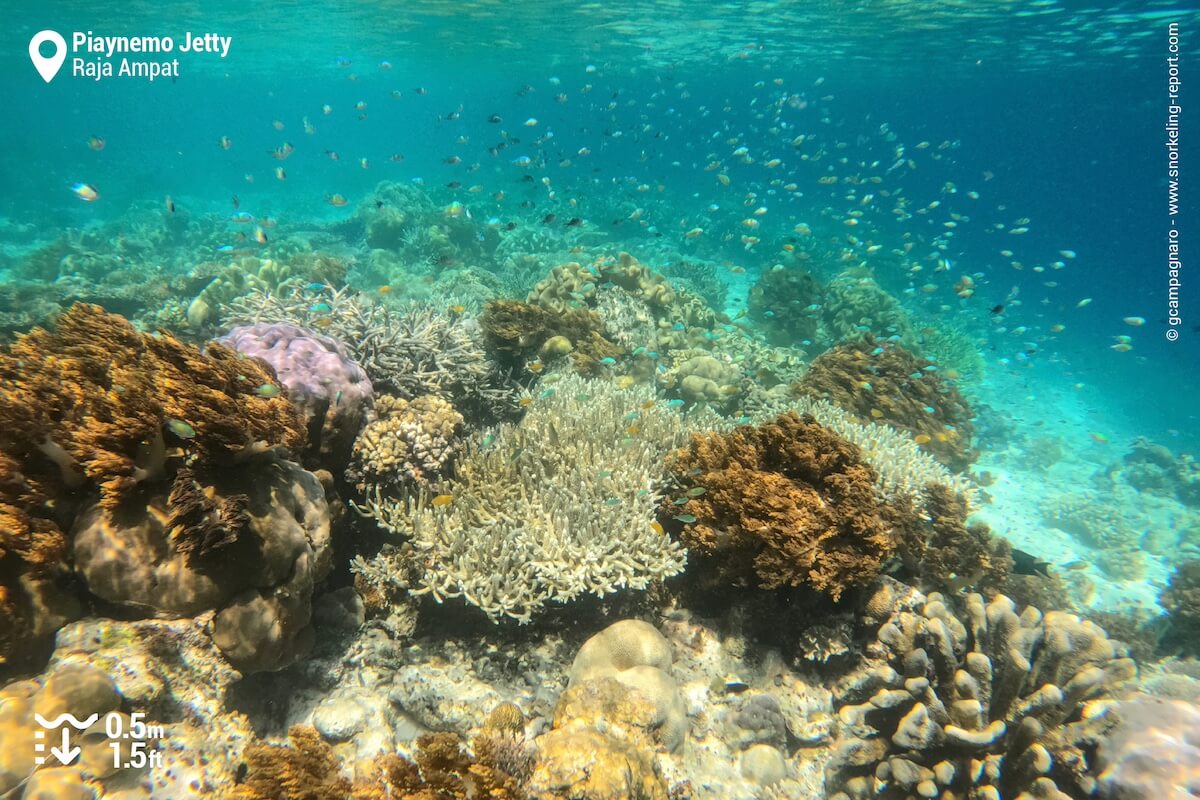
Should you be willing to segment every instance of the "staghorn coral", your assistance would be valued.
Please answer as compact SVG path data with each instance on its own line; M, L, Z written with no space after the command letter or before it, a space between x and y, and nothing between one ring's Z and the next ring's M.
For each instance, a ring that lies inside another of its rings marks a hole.
M911 434L920 446L954 471L964 470L979 454L972 448L972 411L953 384L940 377L937 365L916 357L903 347L889 342L880 343L868 335L859 340L844 343L816 357L808 373L793 388L799 395L826 399L865 420L878 421Z
M436 505L426 495L390 501L376 495L366 509L386 528L409 539L408 549L382 555L373 562L356 561L355 570L378 586L398 586L442 600L459 597L483 610L495 623L507 616L525 623L549 601L566 602L586 591L601 597L624 588L641 589L683 569L683 550L664 535L653 518L663 451L681 441L688 425L719 424L708 416L681 416L653 399L652 390L640 386L623 392L610 383L566 375L533 400L524 419L473 441L457 461L455 479L438 487L445 495Z
M936 593L923 598L918 595L894 610L867 650L869 657L857 671L840 680L834 691L844 738L826 772L826 784L832 800L925 797L947 800L998 800L1002 798L1083 798L1094 793L1097 772L1093 756L1095 736L1106 720L1086 704L1107 697L1137 672L1121 646L1109 640L1102 629L1071 614L1028 607L1019 614L1013 601L1000 594L987 604L979 594L967 594L962 614L952 612L949 600Z
M341 261L329 256L302 252L286 262L272 259L246 256L227 264L202 264L191 271L192 276L197 278L212 276L188 306L186 312L186 321L191 328L199 330L218 322L238 299L260 292L275 292L286 290L289 286L311 282L327 282L331 285L340 285L344 280L347 266Z
M508 415L517 404L514 384L484 352L481 326L474 318L417 304L394 306L343 290L327 290L315 297L299 289L284 294L256 293L233 305L227 319L238 324L285 322L317 330L345 345L352 358L368 373L377 390L390 392L406 399L432 394L442 396L463 413L489 420Z
M354 462L351 468L352 478L358 482L360 491L367 492L367 484L387 492L413 488L421 484L428 486L443 475L455 450L456 439L464 423L463 417L446 401L434 395L421 396L410 401L386 395L377 399L372 420L363 430L354 445Z
M168 443L177 443L196 468L217 468L241 462L271 446L299 449L305 434L299 414L280 393L256 392L259 387L275 387L275 377L266 366L216 344L205 354L165 333L153 337L136 331L128 322L95 306L76 305L60 317L53 332L37 328L0 353L0 512L4 533L0 535L0 603L7 611L0 626L0 660L20 645L44 637L70 616L70 598L57 587L67 543L61 531L69 527L76 507L94 483L99 489L101 508L112 512L139 487L167 478Z
M717 558L720 573L738 583L753 582L763 588L807 586L837 600L848 588L867 583L876 577L895 548L885 509L876 492L874 470L861 460L859 448L809 418L790 413L756 427L742 426L727 434L694 435L688 446L671 454L670 468L679 483L692 486L679 498L687 502L667 507L683 525L681 540L693 551Z
M323 464L345 464L350 449L372 403L373 391L371 383L363 369L350 358L342 344L309 330L285 323L259 323L254 326L236 326L216 341L249 357L258 358L271 365L280 381L287 390L288 398L303 414L309 435L309 450L321 457Z

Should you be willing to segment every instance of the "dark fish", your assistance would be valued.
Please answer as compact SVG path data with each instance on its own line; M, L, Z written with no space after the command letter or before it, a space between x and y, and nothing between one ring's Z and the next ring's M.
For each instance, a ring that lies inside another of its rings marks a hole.
M1005 307L1003 304L998 304L991 309L990 312L993 315L999 315L1004 313Z
M235 210L239 209L240 205L240 201L237 195L235 193L232 198L232 205Z
M462 187L462 183L458 181L453 181L446 184L446 188L451 189L457 189Z
M581 218L576 217L569 220L566 224L567 227L577 227L582 225L583 221Z
M556 214L548 213L542 220L543 224L550 224L554 222L556 218Z
M535 205L532 201L526 200L521 202L520 207L523 208L531 208Z
M506 224L505 228L508 232L514 230L518 225L514 222L510 222Z
M489 116L487 120L489 123L498 124L503 122L502 118L499 114L494 114Z
M375 206L378 210L384 207L384 202L381 200L376 200Z
M438 266L448 267L453 265L457 262L452 256L446 255L438 258L436 262Z
M461 163L462 159L457 156L451 156L443 159L443 163L454 165Z
M1050 577L1049 569L1050 563L1024 551L1014 548L1012 554L1014 564L1013 569L1014 574L1023 575L1039 575L1045 577Z
M426 95L428 90L423 87L414 88L414 92L419 95Z
M448 121L457 121L461 116L461 112L456 111L446 114L445 119Z

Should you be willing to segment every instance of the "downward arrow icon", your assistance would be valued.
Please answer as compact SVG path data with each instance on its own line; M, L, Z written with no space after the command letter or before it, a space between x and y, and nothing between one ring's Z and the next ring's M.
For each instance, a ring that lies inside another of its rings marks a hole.
M62 747L51 747L51 754L59 760L62 765L70 765L81 752L81 748L77 746L70 748L69 733L68 729L64 727L62 730Z

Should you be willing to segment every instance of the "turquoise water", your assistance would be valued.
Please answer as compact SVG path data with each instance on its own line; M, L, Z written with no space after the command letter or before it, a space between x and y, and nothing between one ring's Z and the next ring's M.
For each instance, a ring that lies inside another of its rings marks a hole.
M388 309L416 308L476 333L489 300L522 300L560 263L592 264L597 284L622 250L703 302L700 316L634 320L596 302L594 283L553 308L598 310L613 345L578 371L645 396L627 418L622 447L643 434L637 415L660 402L672 413L716 413L713 430L764 419L762 391L798 380L815 358L864 334L918 352L973 408L977 461L945 464L974 494L973 519L1050 566L1067 610L1125 614L1174 643L1156 654L1197 653L1162 592L1200 544L1199 482L1200 304L1184 269L1176 320L1169 315L1168 235L1179 230L1185 265L1199 214L1190 185L1191 92L1200 10L1184 2L864 0L860 2L517 2L233 3L7 3L0 49L0 342L7 348L80 301L95 302L147 332L161 328L200 348L278 297L301 297L289 320L342 340L381 395L408 392L339 320L339 292ZM485 455L500 430L555 399L556 362L538 344L517 357L488 340L493 396L453 388L440 393L463 413L439 471L387 487L436 516L469 492L453 464ZM415 532L374 509L380 525L353 516L378 500L350 448L364 415L334 458L310 441L300 467L327 478L334 544L310 595L363 589L355 556L370 560ZM901 330L864 315L848 333L827 320L806 335L785 324L826 313L828 297L792 299L770 281L775 273L867 282L885 293L872 313L904 321ZM311 721L303 701L266 710L251 699L257 690L276 698L293 679L321 703L301 658L254 654L236 667L284 679L242 684L237 702L264 741L282 741L287 722ZM101 37L171 37L174 50L159 57L72 51L51 82L30 64L29 38L45 29ZM147 619L146 602L100 590L81 553L57 564L81 610L68 619ZM633 524L685 542L698 514L644 499L671 486L665 474L597 503L644 507ZM1181 194L1173 212L1166 135L1171 24L1184 62ZM4 499L61 527L69 550L100 479L92 473L55 500ZM581 642L621 612L603 608L573 628L554 615L536 629L555 653L530 670L566 667ZM419 629L507 643L467 601ZM55 629L34 634L18 625L22 657L0 651L14 678L43 674ZM45 468L48 447L2 436L4 484ZM864 423L889 422L934 455L939 441L871 406L871 381L857 381L850 413ZM730 366L698 402L675 372L698 352ZM682 614L716 614L681 589L672 604L635 608L677 638ZM120 68L122 59L178 62L161 78L75 74L77 56L88 69ZM739 336L763 358L797 358L803 365L778 381L743 356ZM228 53L177 52L187 33L228 37ZM197 422L171 418L166 441L188 457ZM333 278L295 266L306 251L338 262ZM467 736L482 720L446 709L446 729ZM757 671L775 650L763 643L737 664ZM20 364L4 375L9 407L24 379ZM333 655L319 626L313 672ZM578 414L598 390L584 388L565 414ZM740 686L727 663L723 674L687 673ZM680 760L677 773L702 784L701 770ZM686 347L665 344L672 331L692 336ZM800 776L806 762L793 748L789 769ZM590 496L581 487L575 510L587 514ZM744 787L702 796L750 797ZM507 463L525 465L528 441ZM1146 441L1161 446L1143 469ZM241 288L210 293L215 279ZM257 399L275 401L270 382Z

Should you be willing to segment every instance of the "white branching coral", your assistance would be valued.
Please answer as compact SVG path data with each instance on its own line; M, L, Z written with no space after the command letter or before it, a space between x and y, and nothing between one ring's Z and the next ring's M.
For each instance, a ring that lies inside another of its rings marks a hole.
M908 436L887 425L857 422L845 410L824 400L804 397L770 405L754 413L754 423L770 419L788 411L811 415L819 423L860 448L863 459L876 470L878 489L889 500L905 494L921 501L929 484L943 485L966 498L971 505L974 489L966 477L953 474L938 461L926 453Z
M455 479L438 487L442 494L432 500L427 494L396 500L376 493L365 509L387 529L408 539L405 547L354 567L367 581L406 588L414 594L430 594L439 601L459 597L483 610L494 622L506 617L526 622L549 601L566 602L587 592L601 597L625 588L640 590L683 569L686 554L654 521L664 454L682 443L688 432L723 426L710 411L684 415L655 399L648 386L621 390L611 383L566 374L537 396L520 424L507 424L474 440L458 460Z

